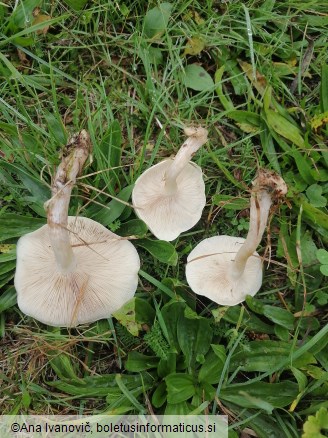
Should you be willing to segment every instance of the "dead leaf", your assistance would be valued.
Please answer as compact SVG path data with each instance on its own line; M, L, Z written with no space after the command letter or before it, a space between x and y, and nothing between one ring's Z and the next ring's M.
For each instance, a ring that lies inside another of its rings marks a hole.
M30 63L26 55L22 50L18 49L17 48L17 53L20 61L21 63L21 64L25 66L30 64Z
M189 38L187 43L183 54L184 56L189 55L195 56L201 53L205 46L205 41L200 38L194 37L190 39Z
M327 124L328 122L328 111L326 111L326 112L319 114L313 117L310 122L311 126L311 128L317 131L319 127L321 127L323 124Z
M39 7L35 7L32 14L34 18L35 17L38 16L41 10L41 8Z
M193 10L188 10L185 15L184 13L183 20L184 22L192 20L198 25L203 25L205 21L204 20L199 14L199 13Z
M253 125L245 123L236 123L239 128L244 132L249 133L253 133L258 132L258 130L260 129Z
M42 14L38 14L33 21L33 25L39 24L50 20L51 18L51 16ZM37 31L35 32L39 35L43 34L45 35L48 31L50 26L45 26L44 28Z
M239 60L238 59L239 64L244 72L245 72L247 77L250 81L252 85L260 94L262 97L264 94L267 86L267 82L265 76L264 76L256 70L256 76L255 81L253 77L253 72L252 65L246 62Z

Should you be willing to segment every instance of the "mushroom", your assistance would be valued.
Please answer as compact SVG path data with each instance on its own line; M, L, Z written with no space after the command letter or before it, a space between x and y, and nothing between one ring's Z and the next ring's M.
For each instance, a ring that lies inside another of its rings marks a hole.
M207 130L200 127L187 127L183 130L188 137L181 147L174 159L167 159L149 168L137 179L132 194L132 200L137 216L145 222L153 234L159 239L171 241L178 237L180 233L193 227L199 220L206 202L205 193L205 185L203 180L201 167L189 161L195 153L207 140Z
M251 193L250 222L247 238L233 237L224 235L208 238L199 243L191 252L187 258L186 273L187 282L195 293L205 296L217 303L222 305L233 306L245 300L246 295L254 296L260 288L262 283L262 260L255 250L259 244L267 224L270 208L272 203L287 193L287 186L280 176L270 170L260 170L256 178L253 182L253 188Z
M137 287L140 262L137 251L130 242L121 238L98 223L88 218L68 216L68 209L71 192L77 177L80 173L91 149L90 136L83 130L72 138L66 148L52 184L52 197L45 205L47 213L47 224L39 229L20 238L17 245L17 266L14 280L19 308L26 314L48 325L70 327L108 317L133 296Z

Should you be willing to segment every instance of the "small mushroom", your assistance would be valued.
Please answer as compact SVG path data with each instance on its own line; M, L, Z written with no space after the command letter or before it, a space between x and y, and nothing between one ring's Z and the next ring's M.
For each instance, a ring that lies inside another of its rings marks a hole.
M174 159L167 159L149 168L136 181L132 194L132 200L136 213L147 225L153 234L159 239L171 241L178 237L181 233L193 227L199 220L206 202L205 189L201 167L189 161L195 153L207 140L207 130L203 128L188 127L183 130L188 137L181 147Z
M136 250L130 242L121 238L93 220L81 217L68 216L68 208L71 194L76 178L80 173L91 149L90 136L83 130L72 138L66 148L62 161L57 170L52 186L52 198L46 203L47 223L39 229L20 238L17 247L17 266L15 276L18 306L24 313L46 324L57 326L73 327L80 324L92 322L102 318L107 318L133 296L137 287L140 260Z
M186 273L187 282L195 293L205 296L217 303L222 305L233 306L245 300L246 295L254 296L260 288L262 283L262 261L256 250L261 240L267 224L270 208L273 202L287 193L287 186L281 177L272 171L260 170L256 178L253 182L253 187L251 195L250 218L249 232L246 239L228 236L217 236L206 239L199 243L189 255L187 260Z

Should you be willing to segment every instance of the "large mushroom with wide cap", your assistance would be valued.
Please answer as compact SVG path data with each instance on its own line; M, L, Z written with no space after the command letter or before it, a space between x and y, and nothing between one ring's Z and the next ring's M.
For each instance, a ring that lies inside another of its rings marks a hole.
M93 220L82 217L67 216L71 192L77 177L80 173L91 149L91 141L87 132L83 130L72 137L64 151L63 157L52 183L52 196L45 206L47 213L47 224L39 229L20 238L17 245L17 266L14 280L19 308L26 314L48 325L70 327L92 322L103 318L107 318L133 296L137 287L140 262L137 251L130 242L121 238Z
M190 160L197 151L207 140L207 130L201 127L186 127L184 131L188 138L182 145L174 159L166 159L146 170L136 181L132 194L132 201L137 216L145 222L153 234L159 239L170 241L174 240L183 232L191 228L199 221L206 202L205 189L201 168Z
M255 296L262 284L262 260L256 250L261 240L266 227L272 203L279 199L287 193L287 187L283 179L273 171L261 169L253 182L250 205L250 217L249 230L246 239L224 235L208 238L199 243L192 251L187 258L186 273L187 282L193 291L208 298L221 305L232 306L244 301L247 295Z

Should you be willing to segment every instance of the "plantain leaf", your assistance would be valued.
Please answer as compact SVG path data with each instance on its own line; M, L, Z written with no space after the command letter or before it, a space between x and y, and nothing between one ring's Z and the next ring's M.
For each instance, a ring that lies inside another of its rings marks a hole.
M149 252L153 257L164 263L174 266L177 264L178 259L178 255L174 247L171 243L161 240L153 240L145 238L139 239L134 241L135 245L143 248Z
M34 231L39 228L46 223L45 219L24 216L20 216L15 214L8 213L0 216L0 226L1 232L0 237L0 241L4 241L8 239L15 238L19 237L30 232Z
M238 384L230 386L221 390L220 395L221 399L232 402L239 406L247 408L259 408L267 411L268 412L274 408L281 408L289 405L296 397L298 393L298 385L293 382L285 380L284 382L278 383L252 382L244 384Z
M275 366L279 365L284 357L287 361L291 354L291 348L288 342L264 340L260 342L256 341L252 341L247 344L247 346L238 346L235 352L232 356L229 369L234 370L238 367L244 371L260 371L264 372L274 368ZM293 367L302 367L308 364L316 363L316 360L312 354L306 352L293 362ZM296 347L294 351L298 351Z
M173 373L166 377L165 380L167 388L167 399L168 403L180 403L189 399L195 394L195 388L194 384L193 377L187 374L179 373Z
M301 148L305 148L306 146L300 130L296 126L290 122L284 117L278 113L270 109L266 109L265 112L267 122L269 127L273 129L277 133L290 141Z
M213 87L214 85L213 79L211 77L205 70L204 68L197 64L191 64L186 66L185 71L184 82L187 87L197 91L202 91L207 90Z
M161 3L152 9L148 10L145 16L143 29L144 33L147 38L156 39L160 38L165 31L167 27L170 18L173 5L170 3Z

